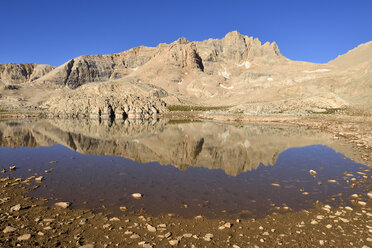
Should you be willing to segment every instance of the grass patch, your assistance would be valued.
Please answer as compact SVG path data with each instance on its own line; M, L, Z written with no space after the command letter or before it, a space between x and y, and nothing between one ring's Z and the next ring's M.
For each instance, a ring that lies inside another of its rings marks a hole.
M229 108L229 106L199 106L181 105L171 105L167 106L168 110L172 112L175 111L202 111L217 110L221 110Z
M0 113L9 112L7 110L1 109L0 108Z
M313 114L333 114L341 112L344 109L338 108L332 108L328 109L327 107L326 111L320 112L313 111L309 110L307 110L308 113Z
M168 121L168 124L184 124L188 123L201 122L200 120L184 119L172 119Z

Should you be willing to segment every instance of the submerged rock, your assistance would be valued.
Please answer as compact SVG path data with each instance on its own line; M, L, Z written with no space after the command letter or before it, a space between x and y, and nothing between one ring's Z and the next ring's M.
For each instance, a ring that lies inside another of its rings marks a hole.
M58 202L54 204L56 205L55 206L63 208L67 208L72 204L69 202Z
M144 196L140 193L133 193L132 196L133 198L138 199L142 198Z

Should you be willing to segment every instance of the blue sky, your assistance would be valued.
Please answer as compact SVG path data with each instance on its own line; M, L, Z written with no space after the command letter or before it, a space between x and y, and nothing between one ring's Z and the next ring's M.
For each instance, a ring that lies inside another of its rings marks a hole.
M283 55L291 59L296 60L324 63L344 53L358 45L372 40L372 1L368 0L320 0L279 0L211 1L195 0L183 1L174 0L170 1L140 0L135 1L103 0L0 0L0 63L27 63L32 62L50 64L57 66L72 58L87 54L102 54L120 52L140 45L154 46L162 42L169 43L182 36L190 40L204 40L210 38L221 38L230 31L237 30L243 34L259 38L263 42L276 41Z

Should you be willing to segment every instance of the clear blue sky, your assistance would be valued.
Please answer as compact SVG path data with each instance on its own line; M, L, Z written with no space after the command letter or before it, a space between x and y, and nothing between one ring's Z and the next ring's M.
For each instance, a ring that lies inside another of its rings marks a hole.
M330 60L362 43L372 40L372 0L264 0L228 1L178 0L165 1L147 0L127 1L104 0L100 1L92 0L0 0L0 63L25 63L32 62L59 65L72 58L86 54L102 54L120 52L139 45L154 46L162 42L169 43L183 36L190 40L204 40L210 38L221 38L227 33L234 30L249 36L257 37L263 42L276 41L283 55L291 59L322 63Z

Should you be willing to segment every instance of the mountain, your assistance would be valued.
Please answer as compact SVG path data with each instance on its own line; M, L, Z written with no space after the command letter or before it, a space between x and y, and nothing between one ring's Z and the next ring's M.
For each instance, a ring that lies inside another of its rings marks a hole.
M3 84L8 85L17 84L34 81L39 78L43 76L54 69L56 67L49 65L38 64L32 63L27 64L0 64L0 80Z
M73 59L32 81L32 85L22 84L19 90L11 92L0 90L0 103L9 108L38 108L56 116L101 116L138 116L149 116L167 111L164 105L185 105L222 106L232 113L255 114L297 114L326 113L344 109L363 111L368 114L372 114L372 83L371 42L364 44L326 64L318 64L291 60L282 55L275 42L262 44L257 38L249 37L234 30L221 39L210 39L203 41L189 41L185 38L181 38L169 44L162 43L155 47L137 47L121 53L104 55L85 55ZM138 97L138 101L126 101Z
M348 68L363 64L364 63L372 63L372 41L362 44L355 48L351 50L347 53L339 56L335 59L330 61L329 64L334 65L345 68Z

